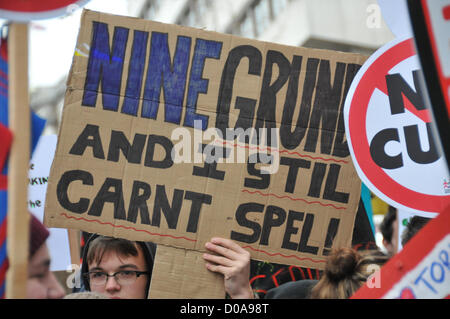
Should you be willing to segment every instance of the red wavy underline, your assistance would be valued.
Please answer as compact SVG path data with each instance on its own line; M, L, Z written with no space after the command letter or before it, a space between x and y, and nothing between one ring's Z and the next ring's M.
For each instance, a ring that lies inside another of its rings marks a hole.
M252 150L266 151L268 150L272 152L287 153L291 155L296 155L300 157L307 158L314 160L330 161L338 163L343 163L348 164L348 161L342 160L338 160L331 158L328 159L320 157L314 157L309 155L301 154L297 152L293 152L286 150L281 150L269 148L251 147L247 145L243 146L236 143L232 143L227 141L220 141L217 140L214 142L218 142L223 144L223 145L227 144L234 147L246 148Z
M336 206L332 204L325 204L317 201L313 201L311 202L301 198L293 198L289 196L285 195L281 196L271 193L263 193L259 191L254 191L254 192L246 190L241 190L241 192L245 192L250 194L254 194L256 193L262 196L273 196L277 198L282 199L287 198L293 201L302 201L308 204L318 204L324 207L332 207L339 210L346 209L346 207Z
M111 223L107 222L103 222L98 220L90 220L83 217L76 217L70 216L65 213L61 213L60 215L70 219L81 220L88 222L95 222L104 225L109 225L116 228L123 228L129 230L133 230L139 232L144 232L149 234L152 235L163 237L169 237L175 239L183 239L189 241L196 242L197 240L181 236L176 236L165 234L153 233L146 230L138 229L131 227L119 225L115 225Z
M315 260L311 258L306 257L304 258L293 255L286 255L279 253L270 253L266 251L254 248L250 246L243 246L244 249L248 248L252 250L257 252L261 252L267 255L272 257L278 255L285 258L294 258L300 261L307 260L308 260L315 263L324 263L327 261L325 260Z

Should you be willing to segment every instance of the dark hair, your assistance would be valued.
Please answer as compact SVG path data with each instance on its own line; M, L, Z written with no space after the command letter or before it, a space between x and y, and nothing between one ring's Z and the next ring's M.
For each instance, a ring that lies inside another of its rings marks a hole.
M131 256L135 257L138 256L138 251L135 242L130 241L125 239L115 238L111 237L99 236L90 243L88 252L86 257L87 259L87 263L90 264L94 262L100 264L106 252L116 252L120 256L126 257Z
M426 225L431 218L429 218L418 216L413 216L409 221L406 227L401 236L401 241L403 247L417 232L418 232Z
M357 251L351 248L342 247L344 248L334 249L328 257L323 275L311 292L310 298L315 299L346 299L353 295L367 280L373 272L373 268L368 266L373 265L382 266L388 261L388 257L379 250Z
M393 230L392 223L396 220L397 216L396 212L396 208L389 206L389 208L380 225L380 230L382 234L384 239L390 243L391 243L392 240Z
M138 256L140 248L145 260L146 267L145 271L148 271L148 280L146 288L147 293L148 293L150 285L152 274L154 259L156 252L156 244L149 242L132 241L124 239L92 234L86 244L84 248L82 271L82 284L86 290L90 290L89 282L84 276L89 270L89 264L95 263L100 264L105 254L109 252L115 252L119 257Z

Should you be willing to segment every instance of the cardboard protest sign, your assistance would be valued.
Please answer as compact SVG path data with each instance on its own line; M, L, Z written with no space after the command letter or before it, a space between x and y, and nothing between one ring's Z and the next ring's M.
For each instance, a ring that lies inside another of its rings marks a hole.
M355 54L285 46L190 28L87 11L83 12L77 47L82 50L89 46L89 56L75 55L70 73L56 152L48 183L44 222L50 227L75 228L90 232L156 243L177 248L203 251L205 242L214 236L231 238L252 253L252 258L323 269L327 254L333 246L350 245L355 217L360 199L361 183L354 169L346 143L342 111L347 89L365 57Z
M385 265L378 272L373 274L370 280L351 297L357 299L375 298L396 299L433 299L450 298L450 269L449 265L450 243L450 234L449 230L450 220L449 207L427 223L411 240L407 242L402 251L397 254Z

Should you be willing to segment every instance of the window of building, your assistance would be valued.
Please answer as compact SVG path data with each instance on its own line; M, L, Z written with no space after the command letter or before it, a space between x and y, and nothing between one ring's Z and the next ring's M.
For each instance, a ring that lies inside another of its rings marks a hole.
M162 0L147 0L143 6L141 10L141 18L151 20L155 18L160 7L161 3Z
M271 23L286 7L290 0L254 0L248 7L241 18L229 28L229 32L246 37L257 37L264 33L264 32Z
M205 23L205 17L211 0L190 0L187 4L185 10L181 16L178 20L177 24L188 26L197 27L203 27Z
M239 34L245 37L254 37L255 35L253 12L250 12L246 13L243 19L239 24L240 26L239 30L240 32Z
M205 17L209 9L211 0L196 0L196 8L198 16L199 17L201 21L205 21Z
M274 18L280 14L285 8L287 5L289 0L271 0L270 3L271 4L272 16Z
M253 9L254 14L255 34L257 36L258 36L264 32L264 31L269 25L271 21L270 5L270 1L268 0L261 0L257 2L256 3Z

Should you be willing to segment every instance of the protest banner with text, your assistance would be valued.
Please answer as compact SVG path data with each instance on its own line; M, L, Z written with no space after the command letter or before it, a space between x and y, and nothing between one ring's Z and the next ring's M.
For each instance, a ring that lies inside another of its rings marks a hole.
M361 183L354 169L345 138L343 111L346 94L352 80L366 58L358 54L286 46L196 29L85 10L83 14L74 58L68 82L56 153L49 178L45 208L45 224L50 227L74 228L133 240L150 241L176 248L203 251L205 242L214 236L230 238L251 252L254 259L323 269L330 248L350 244L360 196Z

